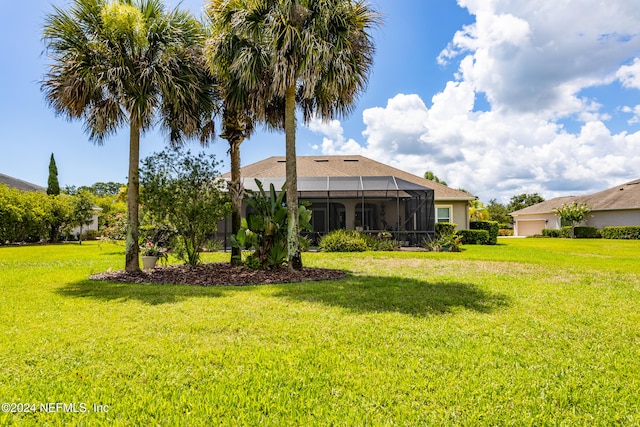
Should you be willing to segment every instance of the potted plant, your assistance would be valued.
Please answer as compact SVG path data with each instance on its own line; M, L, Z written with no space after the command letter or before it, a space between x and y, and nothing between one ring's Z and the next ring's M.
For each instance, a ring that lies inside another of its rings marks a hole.
M166 259L167 257L167 252L166 248L161 248L156 244L152 242L148 242L139 248L142 256L143 268L146 269L151 269L155 267L157 260L161 258Z

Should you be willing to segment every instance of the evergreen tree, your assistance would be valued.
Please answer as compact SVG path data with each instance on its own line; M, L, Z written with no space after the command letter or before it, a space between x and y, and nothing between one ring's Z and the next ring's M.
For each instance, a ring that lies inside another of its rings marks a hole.
M48 183L47 192L48 195L60 195L60 188L58 178L58 172L53 153L52 153L50 158L49 169Z

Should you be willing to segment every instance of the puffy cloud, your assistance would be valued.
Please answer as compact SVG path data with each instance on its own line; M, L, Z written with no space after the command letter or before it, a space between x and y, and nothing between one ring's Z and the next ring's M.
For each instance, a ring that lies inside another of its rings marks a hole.
M631 88L640 89L640 58L635 58L632 64L623 66L617 71L616 76L621 82L624 87Z
M457 0L475 16L475 22L459 30L437 60L442 64L458 60L459 67L454 79L432 98L430 107L417 95L399 94L388 100L387 105L368 109L363 114L365 140L361 145L351 139L346 141L339 121L312 129L325 135L322 149L325 154L359 153L421 175L429 169L452 186L465 188L486 201L494 197L506 202L513 194L537 192L547 197L595 191L636 178L640 156L640 133L612 132L605 123L612 117L602 108L606 107L634 115L629 123L640 123L640 106L607 106L580 94L584 89L609 85L617 81L628 90L640 89L640 58L633 58L640 50L640 2L583 0L577 14L575 3L565 0ZM490 111L478 111L475 106L477 94L483 94L490 103Z

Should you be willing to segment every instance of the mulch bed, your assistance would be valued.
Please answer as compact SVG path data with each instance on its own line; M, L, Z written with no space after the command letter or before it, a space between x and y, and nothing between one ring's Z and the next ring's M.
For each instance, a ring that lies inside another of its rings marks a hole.
M283 268L271 270L257 270L242 266L233 266L228 263L208 263L193 267L181 265L158 266L152 269L135 272L117 271L110 271L92 275L89 279L123 283L134 283L175 284L199 286L240 286L264 284L327 280L339 279L345 277L346 273L340 270L313 268L304 268L300 271L291 271L287 268Z

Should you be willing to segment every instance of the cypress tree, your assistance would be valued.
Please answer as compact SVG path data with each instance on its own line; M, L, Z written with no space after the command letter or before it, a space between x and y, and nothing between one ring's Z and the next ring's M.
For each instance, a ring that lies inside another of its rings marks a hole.
M49 195L60 195L60 190L58 178L58 172L53 153L51 155L49 166L49 171L47 193Z

